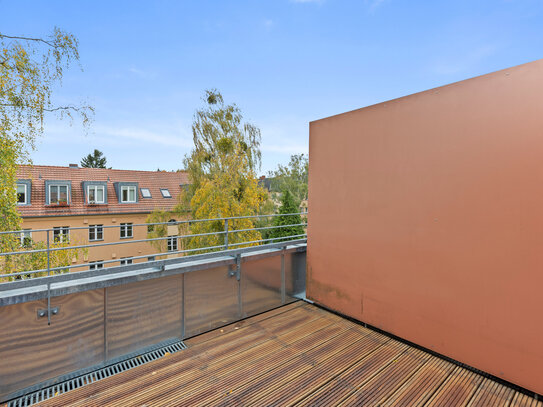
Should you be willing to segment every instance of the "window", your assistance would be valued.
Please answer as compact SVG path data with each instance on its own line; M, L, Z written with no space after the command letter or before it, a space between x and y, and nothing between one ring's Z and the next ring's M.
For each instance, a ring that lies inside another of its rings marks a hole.
M68 185L49 185L49 204L53 205L64 204L68 204L68 189L69 191Z
M121 223L120 226L120 238L132 238L133 236L133 228L132 223Z
M166 198L170 198L172 197L168 189L160 189L161 192L163 197Z
M147 258L147 261L151 262L149 261L155 261L155 256L151 256Z
M103 240L103 225L90 225L89 228L89 241L94 241Z
M150 191L148 188L141 188L140 190L143 198L152 198Z
M169 237L167 240L167 251L171 252L172 251L177 251L178 249L178 244L177 237Z
M133 260L131 258L125 257L126 258L121 258L120 263L120 265L128 265L133 263Z
M20 233L20 237L21 247L27 248L31 247L32 243L32 240L31 229L25 229Z
M104 267L103 260L99 260L101 261L97 261L89 262L89 270L92 270L101 269Z
M54 242L68 242L69 240L69 227L67 226L63 226L61 227L54 227L53 230L53 238Z
M135 203L136 201L136 187L134 186L121 186L121 202L124 203Z
M102 185L89 185L87 188L87 202L90 204L104 204L105 202L105 187Z
M17 184L17 204L20 205L24 205L29 203L27 199L27 185L25 184Z

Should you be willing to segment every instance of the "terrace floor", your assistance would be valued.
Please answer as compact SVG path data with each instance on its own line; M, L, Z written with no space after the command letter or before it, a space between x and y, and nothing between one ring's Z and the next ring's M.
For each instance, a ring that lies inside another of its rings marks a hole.
M542 403L501 384L306 303L300 301L187 340L188 349L53 398L40 405L47 406L196 406L204 405L247 406L333 406L337 405L380 406L398 405L407 406L543 406Z

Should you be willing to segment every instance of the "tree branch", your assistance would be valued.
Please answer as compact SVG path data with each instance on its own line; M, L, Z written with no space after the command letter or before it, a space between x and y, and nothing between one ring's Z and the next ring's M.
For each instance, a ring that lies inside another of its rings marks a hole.
M70 110L74 111L79 112L88 108L87 106L75 107L77 106L61 106L49 109L47 108L43 108L43 111L48 112L63 111ZM32 108L34 107L29 106L13 104L0 103L0 106L9 107Z
M55 44L40 38L23 37L17 36L9 36L4 34L0 34L0 38L17 39L21 40L30 41L41 42L51 47L56 48L57 48L57 44L56 46Z

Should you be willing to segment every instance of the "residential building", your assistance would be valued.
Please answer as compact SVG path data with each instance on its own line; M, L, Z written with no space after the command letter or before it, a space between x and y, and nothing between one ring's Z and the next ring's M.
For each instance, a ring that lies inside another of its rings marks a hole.
M147 242L136 242L147 237L148 227L144 225L149 214L155 209L170 210L178 203L178 198L184 186L188 184L187 172L141 171L89 168L81 168L72 163L69 167L36 165L32 166L21 166L18 171L17 191L18 208L23 220L21 238L21 245L27 245L32 240L44 242L47 238L46 232L35 230L52 229L49 236L50 242L69 241L75 245L86 244L120 243L115 245L91 247L78 258L71 259L73 264L82 264L91 269L104 267L104 261L120 260L109 265L127 264L155 259L151 255L161 250ZM163 243L164 251L178 251L178 239L173 238ZM176 235L177 228L169 227L168 234ZM86 228L74 230L69 228Z

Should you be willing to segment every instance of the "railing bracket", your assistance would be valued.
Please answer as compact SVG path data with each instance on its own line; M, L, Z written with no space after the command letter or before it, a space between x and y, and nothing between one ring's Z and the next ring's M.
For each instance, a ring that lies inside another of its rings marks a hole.
M37 317L40 318L47 317L49 314L48 309L38 309L37 312ZM59 312L59 306L55 306L57 307L52 307L50 308L51 316L57 315Z

